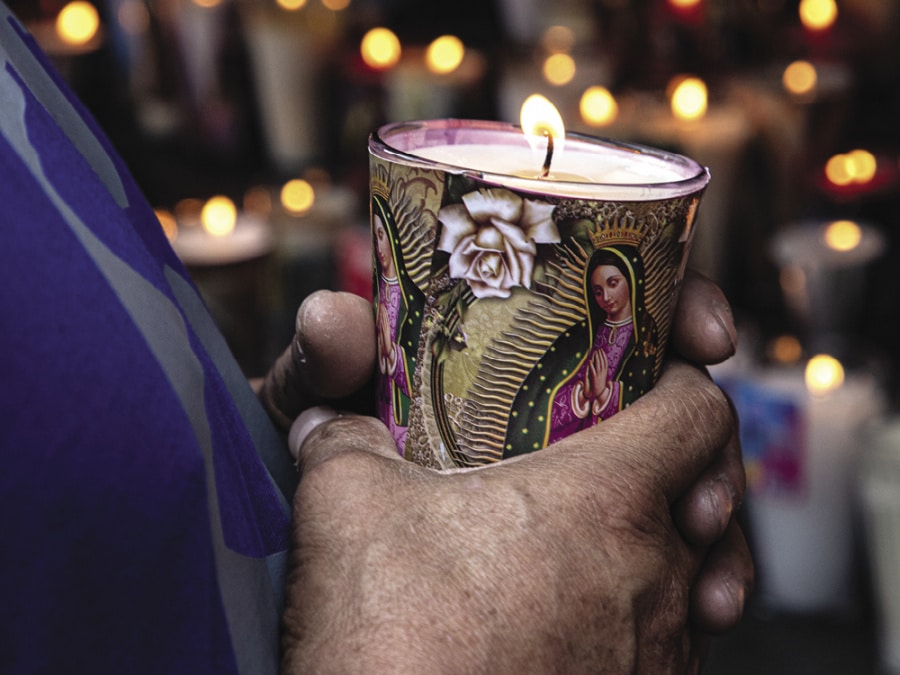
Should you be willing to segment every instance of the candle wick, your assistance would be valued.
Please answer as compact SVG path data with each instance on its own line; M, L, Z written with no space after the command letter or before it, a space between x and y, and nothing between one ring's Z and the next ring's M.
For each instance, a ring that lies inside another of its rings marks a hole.
M549 174L554 148L553 136L549 133L545 132L548 140L547 149L540 177L543 178L547 178Z

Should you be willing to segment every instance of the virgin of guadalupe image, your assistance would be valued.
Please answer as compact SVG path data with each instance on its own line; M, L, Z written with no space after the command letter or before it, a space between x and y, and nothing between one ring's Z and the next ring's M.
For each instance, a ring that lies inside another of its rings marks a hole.
M525 380L512 406L513 414L507 430L506 456L527 452L550 444L574 432L594 425L627 406L651 388L654 380L654 365L656 360L657 328L644 302L643 267L640 256L634 246L623 244L596 249L585 266L583 279L587 316L561 333ZM556 382L548 381L549 373L558 373L561 379Z
M377 414L388 426L402 456L405 445L408 428L412 386L416 361L416 348L421 321L423 301L421 291L410 279L405 266L394 219L385 199L378 194L372 197L372 229L376 263L374 291L374 303L376 310L376 335L379 376L377 387Z

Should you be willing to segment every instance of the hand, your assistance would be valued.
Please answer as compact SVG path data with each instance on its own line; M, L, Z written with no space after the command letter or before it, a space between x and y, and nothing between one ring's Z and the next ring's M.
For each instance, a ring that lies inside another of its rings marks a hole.
M590 361L585 377L585 388L589 394L593 407L598 409L602 409L610 395L612 387L612 383L608 381L608 360L606 354L601 350L595 350L592 355Z
M733 415L729 409L723 413L731 430L731 439L706 470L676 499L671 512L684 540L690 544L694 562L703 560L691 590L692 643L695 655L703 651L698 629L716 632L727 629L739 619L752 579L752 566L743 538L730 517L743 496L743 471ZM322 384L321 374L328 372L338 377L332 379L332 397L346 393L361 379L359 372L371 372L375 348L367 359L360 345L365 346L367 320L370 344L374 342L374 324L368 302L324 292L312 297L298 315L298 342L307 346L297 352L313 356L292 362L294 378L304 385L281 389L300 392L314 384ZM729 307L715 285L699 277L687 276L673 329L673 346L682 356L698 363L714 363L730 356L734 352L735 335ZM344 418L341 425L363 425L364 449L383 450L365 430L371 421ZM406 482L409 473L422 473L418 467L402 463L390 469L400 483ZM321 390L292 397L294 409L323 398ZM366 520L377 527L373 530L360 526L360 546L373 532L389 541L386 528ZM335 482L326 490L332 493L344 484L342 471L328 471L326 477ZM306 636L302 642L294 642L291 654L306 653L312 642ZM322 419L311 413L295 429L313 426ZM373 458L350 453L360 467ZM304 452L318 453L316 440L307 443ZM302 508L297 528L315 526L305 521ZM660 385L648 402L668 392ZM395 458L392 442L382 439L388 445L387 458ZM673 438L680 425L666 430L667 438ZM330 588L325 576L319 589L324 593ZM339 368L331 369L329 359L338 359ZM347 321L341 312L356 316L357 320ZM677 404L679 391L667 395ZM340 446L340 434L329 441ZM367 500L382 503L373 494ZM346 360L347 353L355 357L352 363ZM634 411L618 422L624 424ZM361 448L350 443L347 449ZM701 417L694 411L692 420ZM602 641L603 634L593 636ZM609 431L609 422L602 427ZM399 514L406 510L401 504ZM304 479L302 488L310 482Z
M354 294L318 291L306 298L297 311L295 335L289 347L282 353L257 389L260 400L275 424L286 433L299 413L312 406L324 403L338 404L344 399L362 391L365 397L365 384L371 380L376 361L376 334L371 304L363 298ZM372 411L374 404L374 393L368 408L364 406L360 411Z
M379 370L382 374L393 374L393 371L396 367L396 357L394 353L389 319L386 311L379 305L376 318L378 339L377 344L377 351Z
M688 620L691 592L705 577L701 569L707 560L705 546L688 544L673 523L672 508L734 434L732 413L723 394L699 369L673 362L653 391L603 424L569 437L545 450L482 468L438 473L399 459L385 426L368 417L338 416L293 439L303 477L294 504L294 535L284 619L284 672L389 672L502 673L531 672L680 673L695 670L704 651L703 637ZM737 543L717 560L730 570L748 562Z

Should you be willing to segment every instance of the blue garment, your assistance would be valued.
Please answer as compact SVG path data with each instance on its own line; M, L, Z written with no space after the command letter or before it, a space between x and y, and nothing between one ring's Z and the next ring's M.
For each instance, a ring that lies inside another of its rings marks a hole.
M34 673L276 673L278 668L278 633L295 474L283 442L262 410L144 198L95 122L66 87L20 23L0 4L0 448L0 673Z

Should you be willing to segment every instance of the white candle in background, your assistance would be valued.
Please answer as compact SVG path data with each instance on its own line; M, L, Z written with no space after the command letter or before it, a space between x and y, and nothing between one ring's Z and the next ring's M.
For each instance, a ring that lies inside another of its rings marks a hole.
M857 608L858 561L855 557L854 518L854 491L863 435L868 426L884 412L884 394L871 373L849 372L827 384L828 374L843 372L829 369L835 362L824 360L824 378L806 377L801 367L773 367L754 370L725 385L732 394L742 423L741 432L749 483L747 502L758 572L757 592L765 605L774 610L800 612L853 613Z
M894 417L882 421L873 427L866 440L860 484L867 547L871 569L878 630L880 659L886 673L900 673L900 418Z
M271 251L273 244L273 236L268 222L258 215L238 212L228 198L214 197L206 203L200 222L180 224L172 243L175 252L187 266L203 266L226 265L247 261L262 257Z

